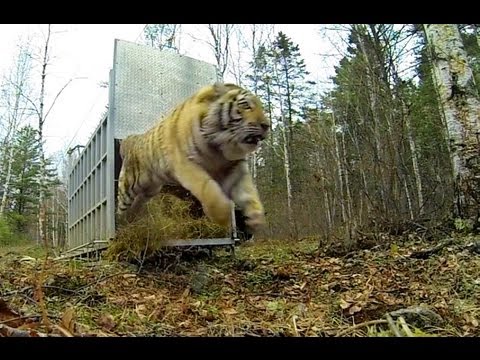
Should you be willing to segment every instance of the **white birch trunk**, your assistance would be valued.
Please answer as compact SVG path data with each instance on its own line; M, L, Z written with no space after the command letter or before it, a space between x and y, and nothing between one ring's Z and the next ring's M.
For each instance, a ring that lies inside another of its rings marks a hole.
M410 150L412 155L412 164L414 173L414 177L417 191L418 206L420 215L423 215L424 211L423 185L418 163L418 155L415 140L414 140L411 128L410 119L409 115L404 111L405 117L405 122ZM405 105L402 99L402 103L405 109ZM408 188L406 190L408 193Z
M479 189L480 165L478 161L478 153L480 129L480 103L476 89L472 70L468 62L460 33L456 24L424 24L426 38L432 52L434 78L444 116L450 148L456 192L455 215L462 218L469 218L473 216L478 216L478 205L472 197Z
M336 156L335 157L337 167L339 183L340 190L339 192L340 196L339 198L342 218L342 222L345 223L347 219L347 215L346 213L344 197L343 198L344 191L344 187L343 180L344 182L343 166L342 168L340 153L339 148L336 131L335 118L334 114L332 113L333 128L333 132L335 151Z
M40 160L40 180L39 203L39 215L38 219L39 231L39 242L47 245L47 241L44 227L46 222L45 203L45 191L44 187L46 183L46 167L44 150L43 145L43 137L44 111L45 88L46 70L48 62L48 58L49 44L51 32L51 28L49 23L48 28L47 37L45 42L42 67L41 80L41 87L39 101L39 110L38 114L39 124L39 138Z
M12 172L12 165L14 157L13 155L14 149L13 144L11 144L7 155L7 170L5 182L3 187L3 191L2 198L0 206L0 215L1 217L4 213L7 202L8 197L11 178Z
M293 219L292 206L292 194L290 174L290 161L288 147L288 138L286 130L288 126L288 122L282 112L282 124L283 122L282 131L283 141L284 163L284 168L286 180L287 194L287 208L289 223L293 226L294 224Z
M7 109L8 129L7 133L3 142L5 146L10 145L1 164L4 164L6 159L6 177L3 186L3 193L0 205L0 217L4 212L7 204L10 188L10 183L12 175L12 165L14 158L14 148L13 143L15 139L18 129L22 124L25 119L26 113L26 102L25 98L27 94L27 84L30 71L30 53L28 44L22 44L16 62L15 66L8 78L5 78L7 82L5 85L8 89L4 94L5 98L3 100ZM14 99L13 104L9 102L12 95Z

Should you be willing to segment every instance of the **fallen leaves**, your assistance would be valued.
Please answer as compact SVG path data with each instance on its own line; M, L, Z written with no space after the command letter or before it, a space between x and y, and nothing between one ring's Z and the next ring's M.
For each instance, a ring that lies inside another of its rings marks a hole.
M117 326L117 324L114 319L113 315L109 314L102 314L98 320L97 319L97 323L101 328L110 332L111 331Z
M68 307L65 311L62 317L60 325L66 330L71 333L75 333L75 311L73 307Z
M238 311L236 309L232 308L222 309L223 314L228 315L233 315L238 314Z
M11 264L0 262L0 296L8 294L0 305L0 336L124 336L141 334L199 336L331 336L343 331L350 336L370 334L376 326L389 330L383 315L424 303L457 327L449 333L480 336L479 315L478 311L480 259L471 253L460 257L453 247L431 256L426 261L403 256L413 250L400 240L379 249L361 250L342 257L313 255L299 250L295 244L265 247L254 245L238 249L235 260L219 256L201 263L210 280L202 286L202 291L195 291L191 277L199 270L198 260L182 263L182 271L145 269L139 274L114 262L107 266L86 266L82 264L52 263L48 274L50 290L46 292L45 300L52 325L52 333L47 333L37 317L25 318L24 313L39 313L32 291L36 269L31 260L16 263L14 273L1 270L11 268ZM415 319L410 313L401 313L408 326L403 323L398 327L410 326ZM458 302L460 298L465 300L470 309ZM352 329L352 324L367 324Z
M4 300L0 298L0 324L8 324L9 326L16 327L20 326L23 322L20 315L9 308L7 304Z

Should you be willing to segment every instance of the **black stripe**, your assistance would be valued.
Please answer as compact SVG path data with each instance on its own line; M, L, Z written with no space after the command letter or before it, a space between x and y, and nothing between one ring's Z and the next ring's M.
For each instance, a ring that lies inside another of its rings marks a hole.
M219 120L220 126L220 130L226 130L226 126L224 124L224 116L223 118L224 112L224 105L226 104L219 104L219 108L217 113L217 117Z
M173 121L173 126L171 127L171 131L173 132L172 136L177 137L178 135L178 127L180 118L182 115L183 110L185 106L186 106L188 101L186 101L181 104L181 105L177 107L171 116L170 121Z
M241 106L245 105L244 109L249 109L251 108L249 102L244 98L240 99L237 103L240 107Z
M229 102L228 107L229 122L232 122L233 118L232 110L234 105L233 102Z

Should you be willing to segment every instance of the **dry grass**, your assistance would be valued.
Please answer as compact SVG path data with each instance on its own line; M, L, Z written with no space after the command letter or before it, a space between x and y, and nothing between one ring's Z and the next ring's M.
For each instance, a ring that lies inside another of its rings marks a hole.
M212 222L204 216L200 217L194 217L192 209L193 203L187 200L180 199L172 195L167 194L165 195L157 196L146 204L143 216L139 216L134 222L121 226L117 232L116 238L107 251L107 258L128 261L134 260L147 259L161 249L165 241L171 239L185 239L206 238L225 237L229 230L219 226Z

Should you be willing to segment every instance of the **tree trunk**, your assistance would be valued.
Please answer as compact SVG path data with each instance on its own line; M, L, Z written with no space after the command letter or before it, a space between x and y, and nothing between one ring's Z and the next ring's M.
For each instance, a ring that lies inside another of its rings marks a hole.
M29 60L30 54L28 46L24 47L22 46L16 62L16 66L13 72L12 78L7 86L10 88L13 86L14 100L14 104L10 104L8 99L7 101L8 113L8 130L4 140L4 147L8 149L6 156L6 175L5 182L3 186L3 193L0 208L0 217L4 213L7 202L10 189L10 183L12 175L12 165L14 158L14 146L13 146L18 129L24 119L25 112L24 105L25 101L22 101L25 95L25 90L27 83L30 69ZM5 96L9 97L8 92ZM2 165L5 163L2 160Z
M339 184L339 192L336 192L339 194L340 208L341 206L342 223L345 223L347 220L347 215L345 206L345 202L343 194L344 194L344 175L342 163L341 159L339 146L337 138L335 122L335 116L332 112L333 132L335 151L335 158L337 167Z
M389 210L387 204L387 193L386 195L387 186L385 177L385 173L380 163L382 151L382 147L380 144L380 117L378 111L378 103L377 94L375 90L376 87L374 74L372 74L372 66L364 39L364 32L366 31L363 26L357 24L354 28L358 35L360 50L365 61L366 77L367 83L368 85L366 89L369 101L369 106L372 113L373 123L373 136L375 145L374 166L375 171L380 181L380 186L381 202L384 214L384 215L388 217Z
M213 51L216 60L217 66L217 80L222 82L226 70L227 70L230 57L230 47L231 49L230 40L233 32L236 26L232 24L207 24L207 27L210 33L211 37L211 41L209 44Z
M45 85L46 73L46 69L48 62L48 55L51 27L49 23L48 28L47 37L45 42L42 67L41 80L41 88L39 102L39 111L38 116L39 120L38 125L40 156L40 179L39 202L39 215L38 219L39 231L39 242L43 244L47 245L47 240L45 234L45 222L46 218L45 205L45 195L46 173L46 169L45 156L43 146L43 139L44 111Z
M470 219L477 223L479 214L480 174L479 149L480 121L480 103L476 89L472 70L469 65L460 33L456 24L424 24L424 30L428 44L432 52L434 78L446 125L452 163L455 191L454 216L465 219Z
M403 109L405 124L407 132L407 136L412 157L412 164L414 173L414 177L417 191L418 207L420 215L423 215L424 211L423 185L418 163L418 154L416 145L415 140L412 133L410 121L410 117L406 108L405 102L401 99Z
M14 157L13 155L14 149L12 142L8 150L7 159L7 171L5 181L3 188L3 193L1 202L0 207L0 216L4 215L5 208L7 204L9 188L11 179L12 171L12 165Z
M291 171L290 160L288 148L287 121L282 112L282 120L283 124L282 129L283 142L284 162L284 166L286 182L287 192L287 209L288 219L290 226L290 235L294 236L297 234L295 222L293 217L292 206L292 198L291 177L290 175Z

